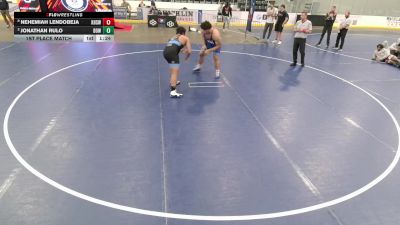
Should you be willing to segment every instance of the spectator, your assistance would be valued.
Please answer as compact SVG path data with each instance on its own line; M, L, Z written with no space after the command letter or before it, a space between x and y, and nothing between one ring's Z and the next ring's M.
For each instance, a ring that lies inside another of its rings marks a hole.
M275 44L281 45L282 43L282 34L284 26L288 22L289 18L289 16L285 9L285 5L283 4L282 4L279 9L279 11L277 17L277 21L275 25L276 37L276 39L272 42Z
M138 6L140 8L142 8L146 6L144 2L142 1L144 0L141 0L141 1Z
M225 6L222 8L223 22L223 31L225 31L226 23L229 30L230 26L230 21L232 17L232 9L229 2L226 2Z
M267 43L269 39L270 38L275 21L278 13L277 9L275 8L273 4L270 4L267 9L267 16L265 25L263 33L263 38L264 40L267 32L268 29Z
M156 5L154 0L151 1L150 12L148 13L153 14L158 14L158 9L157 11Z
M122 5L121 3L121 7L123 7L127 8L127 10L129 17L128 17L130 20L131 16L131 5L125 0L123 0Z
M375 60L379 62L386 62L386 61L390 55L390 51L386 48L385 48L383 44L378 44L373 56L372 60Z
M395 57L400 57L400 38L396 41L398 42L393 43L390 47L389 50L390 48L390 52L391 54L397 56Z
M7 28L9 28L14 25L14 22L9 12L9 5L7 1L8 0L0 0L0 12L4 20L7 25Z
M372 60L375 60L379 62L382 62L399 67L400 67L400 59L394 55L390 54L390 50L387 48L385 48L384 44L378 44L373 56Z
M222 15L222 10L224 6L224 5L225 4L221 3L218 9L218 15L217 13L218 16Z
M219 6L217 16L217 23L219 22L223 22L222 10L224 6L224 4L222 1L221 4Z
M349 17L350 17L350 13L351 12L347 11L345 13L345 18L340 24L339 28L339 32L337 36L335 47L332 49L342 51L347 33L352 21ZM340 43L340 49L339 46L339 41Z
M321 36L321 37L317 45L319 48L320 46L322 41L326 33L327 33L327 48L329 48L330 43L330 39L333 26L336 19L337 14L336 10L336 6L332 6L332 9L326 14L325 23Z

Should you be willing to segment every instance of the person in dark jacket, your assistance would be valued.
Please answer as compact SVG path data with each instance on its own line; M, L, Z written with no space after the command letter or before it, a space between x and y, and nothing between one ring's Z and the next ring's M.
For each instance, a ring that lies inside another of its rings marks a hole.
M14 23L14 22L9 12L9 5L7 1L8 0L0 0L0 12L4 20L7 25L7 28L10 28Z
M228 29L230 28L230 21L232 17L232 9L230 5L230 3L226 2L226 3L222 9L223 23L223 31L225 30L226 24Z
M337 15L336 6L333 6L331 10L331 11L326 14L325 23L321 36L321 37L317 45L319 48L320 46L322 41L326 33L327 33L327 48L329 47L330 43L330 39L332 31L333 26Z

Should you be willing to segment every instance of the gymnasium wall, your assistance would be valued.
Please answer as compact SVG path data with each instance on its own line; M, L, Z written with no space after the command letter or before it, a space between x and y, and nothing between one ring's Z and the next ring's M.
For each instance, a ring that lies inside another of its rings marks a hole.
M288 4L292 4L292 9L297 12L300 12L310 7L311 5L312 11L311 9L312 14L324 14L329 10L332 5L337 5L339 13L343 13L346 9L350 10L352 14L357 15L382 16L400 17L400 0L295 0Z

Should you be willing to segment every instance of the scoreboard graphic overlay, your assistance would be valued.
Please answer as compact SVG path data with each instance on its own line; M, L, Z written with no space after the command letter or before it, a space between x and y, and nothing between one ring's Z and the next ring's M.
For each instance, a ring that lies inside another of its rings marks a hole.
M49 12L112 12L112 0L46 0L46 2ZM19 0L18 5L20 12L41 12L40 3L39 5L39 0Z
M53 12L49 13L33 12L15 12L14 40L19 41L67 41L90 42L110 42L114 40L114 17L113 12Z

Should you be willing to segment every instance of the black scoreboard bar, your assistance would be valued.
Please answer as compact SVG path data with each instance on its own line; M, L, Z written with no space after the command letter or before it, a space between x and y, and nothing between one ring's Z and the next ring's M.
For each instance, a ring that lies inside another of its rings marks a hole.
M23 34L24 35L28 35L32 34L34 35L41 34L46 34L54 35L61 34L89 34L87 35L94 34L103 34L103 27L101 26L90 26L76 27L78 26L72 27L60 27L43 26L39 27L14 27L14 34L17 35Z
M59 41L68 40L72 41L101 42L114 41L114 16L113 12L90 12L74 13L70 12L60 13L21 12L15 12L14 17L15 22L14 31L14 38L18 41Z

